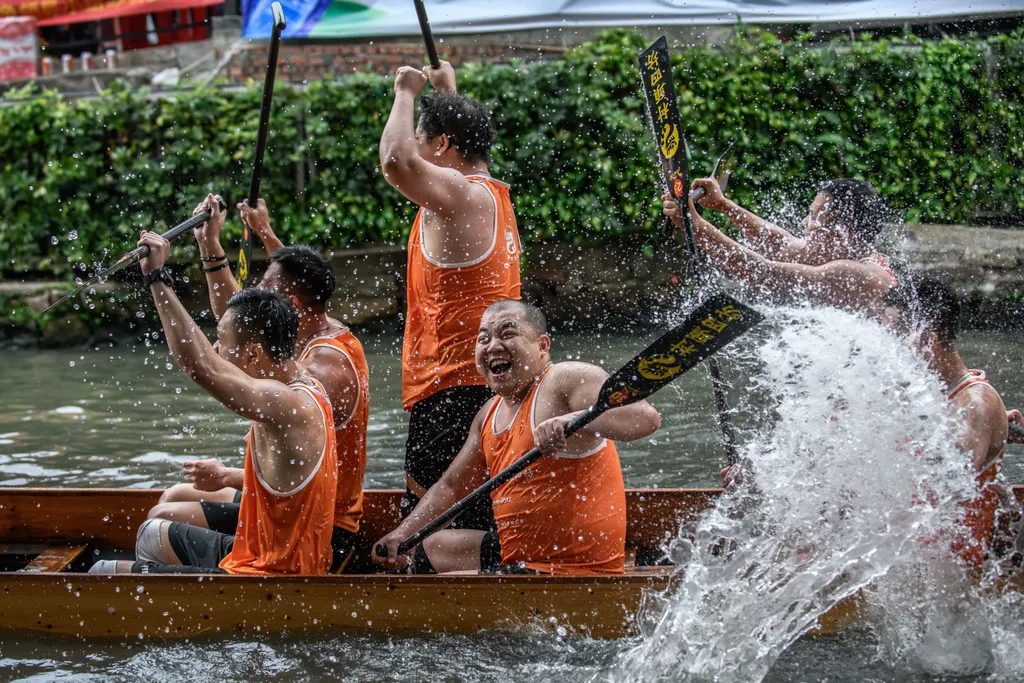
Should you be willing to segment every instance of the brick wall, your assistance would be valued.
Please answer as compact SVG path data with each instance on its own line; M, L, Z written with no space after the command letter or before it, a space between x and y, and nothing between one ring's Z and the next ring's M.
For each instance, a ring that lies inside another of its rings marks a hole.
M393 73L400 65L422 66L427 62L422 42L382 43L366 43L345 44L282 44L279 54L277 78L282 81L297 82L319 80L329 76L339 76L358 71L371 71L381 73ZM439 46L440 55L457 67L464 63L478 61L500 63L516 58L528 61L560 57L565 48L548 46L544 47L512 46L501 44L456 44L447 46ZM239 53L225 65L220 73L233 82L242 82L250 78L261 82L265 72L269 47L265 44L255 44Z

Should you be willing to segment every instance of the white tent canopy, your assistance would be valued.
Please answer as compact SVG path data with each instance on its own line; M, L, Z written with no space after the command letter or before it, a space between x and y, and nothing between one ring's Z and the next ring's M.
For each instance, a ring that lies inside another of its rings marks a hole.
M1024 13L1024 0L847 0L515 0L509 3L490 0L425 0L433 31L439 34L457 34L579 27L618 26L725 25L742 21L750 23L881 23L948 18L968 19ZM340 2L329 0L283 0L289 26L285 37L376 37L417 35L419 30L412 0L364 0ZM269 35L270 0L243 0L246 34L249 38Z

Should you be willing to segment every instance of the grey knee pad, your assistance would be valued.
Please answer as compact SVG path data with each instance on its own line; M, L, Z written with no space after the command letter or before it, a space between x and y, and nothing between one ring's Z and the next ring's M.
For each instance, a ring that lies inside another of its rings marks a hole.
M165 555L161 540L161 529L163 524L170 524L166 520L154 519L148 519L138 528L136 543L136 559L141 562L153 562L163 564L177 564L177 561L170 561Z

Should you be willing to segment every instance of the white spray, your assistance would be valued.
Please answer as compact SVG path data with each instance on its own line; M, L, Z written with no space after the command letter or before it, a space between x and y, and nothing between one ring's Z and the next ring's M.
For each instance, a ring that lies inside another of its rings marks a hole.
M938 548L939 530L953 526L960 513L958 502L972 495L973 480L966 458L955 449L955 419L939 383L910 348L879 325L833 309L790 308L775 311L762 326L762 338L747 345L746 358L729 358L749 366L751 389L734 412L755 422L742 453L746 475L742 483L723 494L717 506L693 525L684 525L667 550L680 569L675 587L666 595L653 598L644 616L648 630L642 643L620 657L616 680L760 681L783 651L816 624L830 608L886 575L903 558L915 557L922 547Z

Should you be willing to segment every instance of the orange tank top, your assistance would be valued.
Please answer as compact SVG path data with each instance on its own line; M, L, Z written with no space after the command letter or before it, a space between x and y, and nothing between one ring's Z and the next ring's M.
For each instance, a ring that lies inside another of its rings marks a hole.
M322 385L313 377L311 386L296 381L288 385L293 390L307 393L318 403L325 441L316 469L294 490L283 493L275 492L264 482L253 450L254 426L248 434L238 525L231 553L221 561L220 567L232 574L298 574L325 575L332 561L331 541L337 486L336 450L331 406Z
M403 405L407 411L416 403L448 388L486 384L476 371L474 357L476 336L483 313L489 305L501 299L520 299L520 243L508 186L487 176L473 175L466 178L487 188L494 202L495 212L492 243L486 254L475 260L459 264L443 265L433 260L426 252L422 236L423 208L418 212L408 241L407 310L403 351Z
M334 336L317 337L310 340L299 357L299 363L303 362L314 349L325 348L338 352L347 359L356 373L358 394L352 414L343 422L335 422L335 429L338 476L338 483L334 521L334 526L354 533L358 532L363 510L363 482L367 459L366 452L366 440L369 411L369 390L368 367L362 347L357 338L346 328Z
M983 470L976 475L977 496L964 504L963 529L965 533L956 535L952 543L953 552L962 558L969 566L980 568L986 557L1000 498L994 482L1002 470L1004 452L1000 451L997 457ZM978 384L990 386L983 371L972 369L950 392L947 400L952 400L967 387Z
M591 453L547 455L491 493L501 547L502 563L508 565L522 564L533 570L553 574L623 574L626 527L626 509L625 492L619 459L613 442L606 440ZM547 369L539 378L507 428L500 430L494 421L502 399L495 400L481 428L481 447L490 473L495 475L533 448L537 392L547 373Z
M859 260L862 263L876 265L884 270L890 279L893 287L898 283L890 263L889 259L886 255L879 252L874 252L869 256Z

